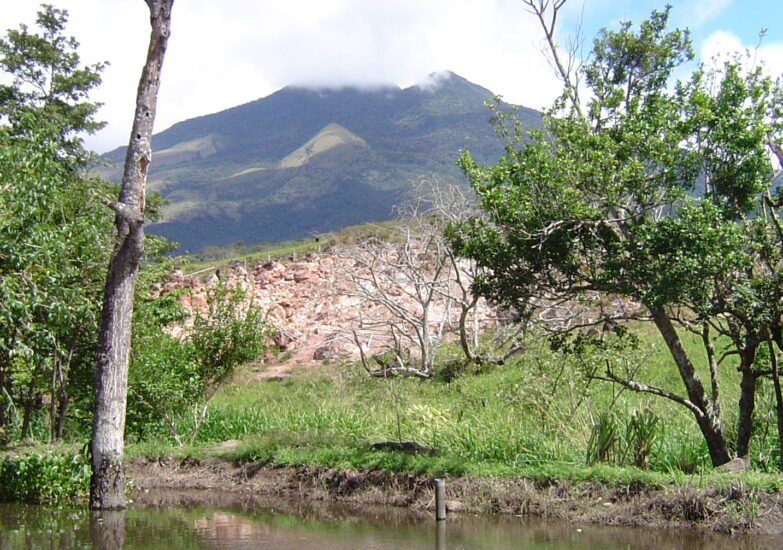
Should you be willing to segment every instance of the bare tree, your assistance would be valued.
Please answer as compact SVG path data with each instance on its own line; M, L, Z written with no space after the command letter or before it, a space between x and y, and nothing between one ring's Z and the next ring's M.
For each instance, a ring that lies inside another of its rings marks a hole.
M434 357L448 314L449 304L439 299L446 293L450 265L443 240L436 235L422 233L417 219L399 224L394 243L389 243L378 240L365 243L355 257L355 269L348 275L353 283L351 293L370 303L381 306L388 314L383 320L361 322L365 326L385 333L387 353L375 355L381 368L376 372L364 363L370 373L380 376L397 373L428 377L432 373ZM437 307L445 309L436 320L434 312ZM417 366L411 367L413 361Z
M432 374L434 357L446 331L456 332L465 357L470 362L503 363L507 358L521 350L519 331L503 332L506 337L494 340L501 343L496 353L480 353L479 335L487 326L489 306L470 290L479 270L475 262L456 258L443 234L450 223L465 219L476 211L465 190L455 186L445 186L431 179L423 179L414 185L414 199L400 206L397 213L400 220L394 231L383 240L373 239L361 244L355 256L355 266L347 275L351 288L348 293L381 307L387 314L380 319L361 319L362 327L385 343L384 350L372 356L373 366L365 351L366 345L355 330L352 338L359 348L364 367L372 376L387 376L393 374L427 377Z
M117 237L111 258L105 288L100 327L91 443L92 474L90 486L90 507L94 509L120 509L125 507L123 455L127 385L134 289L139 262L143 253L144 235L143 228L147 171L151 161L151 139L162 65L170 31L172 0L145 0L150 12L151 32L147 57L139 83L133 127L126 155L123 179L118 202L102 199L116 214Z
M445 244L443 249L450 265L449 282L442 297L459 309L457 331L464 356L469 362L501 364L523 349L521 337L525 326L508 317L502 318L495 316L494 333L490 349L482 351L479 337L486 327L481 324L481 312L489 310L486 302L472 290L473 283L481 274L482 269L474 260L457 257L445 238L445 233L450 225L481 214L470 189L454 185L444 185L430 179L424 179L415 184L414 191L419 200L405 214L410 218L420 218L426 221L428 230L442 239ZM422 211L421 204L425 205L426 210Z

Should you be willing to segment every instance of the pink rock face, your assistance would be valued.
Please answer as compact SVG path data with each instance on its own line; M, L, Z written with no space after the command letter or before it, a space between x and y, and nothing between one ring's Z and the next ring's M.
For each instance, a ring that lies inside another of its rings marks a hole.
M310 280L312 277L312 273L307 269L300 269L295 271L293 275L293 279L298 283Z
M184 280L184 274L181 268L176 268L167 276L167 280L170 281L180 282Z
M191 304L193 308L202 309L206 309L208 306L207 298L202 292L197 294L193 294L191 298Z
M237 261L219 269L220 275L210 274L203 282L196 277L187 275L179 269L168 275L160 291L161 296L178 288L188 288L192 292L184 293L180 303L190 311L192 317L182 327L169 329L185 337L193 316L207 312L209 292L219 284L224 284L230 289L239 288L247 290L249 300L266 312L266 317L278 335L275 339L276 345L292 354L290 362L297 364L339 359L358 360L359 351L353 336L355 331L367 354L377 352L388 343L388 325L391 317L387 309L359 295L353 276L369 276L367 254L355 247L317 255L310 254L302 261L285 264L275 260L259 262L249 271ZM431 327L435 335L439 326L458 326L459 308L441 299L432 309ZM420 308L411 298L412 285L407 286L391 285L383 290L409 312ZM497 313L483 305L479 310L479 324L488 327Z
M176 282L169 281L164 284L162 289L161 291L161 295L165 295L168 294L174 290L175 290L180 287L179 286Z

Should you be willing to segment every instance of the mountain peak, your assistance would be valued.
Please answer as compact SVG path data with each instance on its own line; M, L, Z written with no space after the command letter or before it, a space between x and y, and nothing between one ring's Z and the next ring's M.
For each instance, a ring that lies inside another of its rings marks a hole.
M434 90L445 84L447 82L453 79L465 80L455 73L449 70L445 70L443 71L433 72L428 74L423 80L413 85L423 90Z
M485 102L493 93L449 71L430 74L422 83L402 89L394 86L286 87L266 97L216 113L178 123L153 137L155 155L148 178L170 203L163 210L163 221L148 226L149 231L179 241L183 249L194 251L205 245L222 245L239 240L248 243L283 240L334 230L348 225L390 218L393 206L406 198L413 182L423 177L436 177L445 184L465 182L456 161L461 148L468 146L477 162L490 162L502 153L502 143L492 131ZM123 148L103 157L118 162L118 167L103 172L108 178L121 179L119 164L124 156ZM540 127L540 114L523 111L532 126Z
M370 149L366 142L339 124L335 123L330 123L304 144L288 155L278 163L279 168L290 168L302 166L310 161L314 156L343 145L357 145Z

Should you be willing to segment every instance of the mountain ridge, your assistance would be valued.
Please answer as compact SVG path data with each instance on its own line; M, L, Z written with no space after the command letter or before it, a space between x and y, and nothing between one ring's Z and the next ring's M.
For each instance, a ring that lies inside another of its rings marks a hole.
M149 226L149 231L180 242L182 251L195 251L205 245L221 245L239 241L249 243L297 238L369 221L389 219L393 205L405 198L413 181L427 176L448 183L465 182L456 164L460 149L467 147L479 161L492 162L503 149L489 122L491 113L485 104L494 94L451 72L433 76L427 83L404 88L390 86L367 89L348 87L314 89L288 86L268 96L215 113L182 121L153 136L153 159L149 175L149 189L160 192L170 203L163 209L164 221ZM541 127L541 113L520 107L518 113L527 126ZM104 154L103 159L119 162L124 158L124 147ZM111 179L120 176L117 169L103 169L102 175Z

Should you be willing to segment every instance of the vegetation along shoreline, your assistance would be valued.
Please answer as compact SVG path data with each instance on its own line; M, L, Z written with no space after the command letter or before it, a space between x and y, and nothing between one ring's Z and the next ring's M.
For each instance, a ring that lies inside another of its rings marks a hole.
M783 355L783 192L778 184L783 163L783 82L737 56L720 67L700 66L676 85L673 78L695 55L689 31L669 28L670 6L654 11L646 21L599 32L590 55L577 67L563 59L552 32L564 1L521 0L542 26L563 87L561 96L533 129L499 100L489 101L494 131L505 147L496 162L464 149L456 164L469 185L451 185L438 175L417 177L397 204L396 219L311 237L282 251L268 248L219 266L167 255L176 244L143 233L164 207L160 195L144 193L155 91L138 108L137 190L115 203L116 186L91 176L95 160L78 137L101 127L85 94L99 84L103 64L82 67L63 31L68 12L43 5L34 37L24 25L0 41L0 66L15 79L0 92L0 185L7 198L0 205L0 499L52 504L89 498L91 509L120 510L133 490L138 498L156 489L196 489L326 500L432 509L434 478L445 478L451 512L528 515L613 525L686 526L724 534L783 536L783 399L779 365ZM155 24L150 61L162 61L172 0L147 0ZM362 142L331 126L352 154L368 153ZM280 168L306 171L314 151ZM118 291L103 283L107 264ZM55 96L37 93L54 85Z

